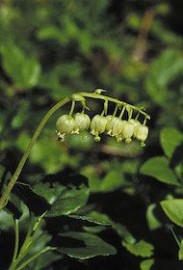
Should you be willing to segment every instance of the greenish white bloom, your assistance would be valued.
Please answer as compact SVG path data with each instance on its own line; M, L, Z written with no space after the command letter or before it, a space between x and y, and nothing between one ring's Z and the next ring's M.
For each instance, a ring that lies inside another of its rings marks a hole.
M111 115L107 115L109 116L106 116L107 123L106 124L105 131L108 132L106 133L110 135L112 129L113 123L112 124L112 119L116 118L115 117Z
M134 127L133 123L132 123L129 121L125 121L127 120L123 121L123 129L121 133L122 140L123 139L124 139L126 143L130 143L132 141L131 137L133 136L134 131Z
M134 129L137 125L141 125L139 121L134 119L130 119L129 122L130 123L134 125Z
M138 140L142 142L143 142L147 139L148 133L148 127L146 126L144 126L140 124L141 125L137 125L134 130L134 137Z
M120 118L116 117L112 117L111 120L110 118L106 125L106 130L108 135L113 136L117 138L117 141L121 141L121 135L120 135L123 129L123 122Z
M67 115L63 115L60 117L59 118L56 123L57 133L58 131L58 136L63 138L64 139L65 134L67 134L72 133L72 132L74 129L75 125L75 121L72 116Z
M105 126L106 128L107 121L106 117L99 115L95 115L97 116L94 116L92 120L90 125L91 133L92 134L95 136L95 141L100 141L100 137L99 134L103 133L105 130Z
M79 131L82 131L88 129L90 125L90 120L89 116L83 113L76 113L74 117L75 123L75 128L73 132L73 133L77 133L78 135Z

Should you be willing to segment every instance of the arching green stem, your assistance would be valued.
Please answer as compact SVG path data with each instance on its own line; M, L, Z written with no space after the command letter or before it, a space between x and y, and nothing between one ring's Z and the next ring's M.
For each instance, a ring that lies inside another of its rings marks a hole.
M46 114L38 126L28 146L19 163L13 175L5 189L0 199L0 210L4 208L4 207L7 203L9 198L9 196L19 176L28 158L31 151L41 132L47 122L53 114L55 112L69 101L70 101L70 97L66 97L51 108Z
M146 113L141 109L135 106L128 104L127 103L114 98L102 95L97 92L93 93L79 92L80 93L73 94L72 97L67 97L60 101L49 110L43 118L37 128L29 144L18 165L8 184L5 188L0 199L0 210L4 208L8 201L11 192L29 156L31 151L41 132L47 122L53 114L55 112L68 102L72 101L71 109L71 113L73 112L76 100L82 102L82 104L85 104L85 99L86 97L96 99L100 99L105 101L105 104L108 104L109 101L115 103L116 105L116 111L118 108L118 106L124 106L124 108L127 104L132 110L135 110L145 116L146 119L150 119L149 115Z

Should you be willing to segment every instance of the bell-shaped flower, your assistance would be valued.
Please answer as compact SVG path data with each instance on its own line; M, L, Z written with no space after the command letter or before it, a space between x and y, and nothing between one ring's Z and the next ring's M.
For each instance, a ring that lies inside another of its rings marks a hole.
M60 116L56 123L56 126L59 137L60 135L64 135L67 134L72 133L72 132L74 129L75 125L75 121L72 116L67 115L64 115Z
M116 137L117 141L121 141L122 137L121 139L121 135L123 128L123 122L120 118L116 117L112 117L111 120L110 118L106 125L106 131L108 131L107 134L113 137Z
M73 132L71 133L75 133L78 134L80 130L81 131L88 129L90 125L90 120L89 116L83 113L76 113L74 116L75 123L75 127Z
M113 121L112 121L115 117L111 115L107 115L109 116L106 116L107 123L106 124L105 130L109 136L110 135L111 135L113 125Z
M123 128L121 134L121 138L124 139L126 143L130 143L132 141L131 137L132 138L134 131L134 127L133 123L132 123L129 121L125 121L127 120L123 121Z
M134 130L134 138L135 138L140 141L143 142L145 142L146 138L147 140L148 134L148 127L140 124L141 125L137 125Z
M106 117L105 117L101 115L96 115L96 117L95 115L91 121L90 125L91 133L92 134L95 136L95 141L100 141L100 137L99 134L103 133L105 130L105 126L106 128L107 121Z

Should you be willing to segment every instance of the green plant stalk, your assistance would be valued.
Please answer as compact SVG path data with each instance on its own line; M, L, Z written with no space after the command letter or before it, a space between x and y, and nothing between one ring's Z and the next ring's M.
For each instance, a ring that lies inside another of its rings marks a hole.
M76 103L74 102L83 100L78 100L78 97L84 98L88 97L89 98L99 99L112 102L121 106L125 106L128 105L131 109L136 111L140 113L145 116L146 119L150 119L149 115L142 110L142 109L132 105L126 103L117 99L102 95L102 94L93 93L79 92L80 93L73 94L72 97L67 97L60 101L49 110L43 118L37 128L28 146L19 163L13 175L0 198L0 210L2 210L6 205L8 201L11 192L29 156L31 151L39 136L42 130L47 122L55 112L67 103L67 102L72 101L72 105Z
M25 263L21 263L23 264L15 270L20 270L25 269L26 266L33 261L38 258L38 257L46 252L53 250L57 249L56 248L48 247L44 249L36 254L35 254L24 262Z
M18 254L19 242L19 220L17 219L15 219L15 244L13 258L13 263L16 259Z
M26 237L22 246L20 250L19 249L19 253L18 255L19 243L19 225L18 220L15 220L15 244L13 256L12 262L10 266L9 265L9 270L13 270L17 268L16 267L19 262L25 254L23 253L23 249L28 247L28 243L30 245L27 240L31 240L30 235L32 231L32 223L29 227Z
M0 199L0 210L4 208L7 203L11 192L22 170L28 158L31 151L41 132L47 122L53 114L55 112L69 101L70 101L70 97L66 97L51 108L46 114L38 126L28 146L19 163L13 175L5 189Z
M9 270L14 270L18 267L16 266L19 265L23 259L27 254L34 240L34 236L31 234L34 234L38 228L42 219L44 215L43 213L42 217L41 215L36 222L31 222L29 225L26 236L22 245L19 251L19 255L18 253L19 239L19 234L16 232L19 231L17 226L15 226L15 246L13 259L11 264L9 268ZM14 224L16 225L18 221L17 219L17 222ZM29 257L26 261L30 259ZM25 263L24 261L23 264Z

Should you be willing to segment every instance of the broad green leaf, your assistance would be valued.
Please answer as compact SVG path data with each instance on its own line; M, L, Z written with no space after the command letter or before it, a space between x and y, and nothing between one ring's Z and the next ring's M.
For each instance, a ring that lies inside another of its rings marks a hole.
M167 200L161 201L161 205L163 210L170 220L179 226L183 227L183 199L170 199L172 200Z
M2 59L3 67L7 73L12 79L14 83L17 87L25 88L29 88L33 87L38 83L40 75L41 69L39 64L35 58L31 57L31 55L26 56L24 52L19 48L12 44L7 44L6 46L2 47L1 54L2 52Z
M60 242L61 246L58 250L62 253L74 258L83 259L81 260L87 259L98 256L107 256L116 254L116 249L111 245L103 241L102 239L95 235L89 233L83 232L68 232L66 233L60 234L61 237ZM69 245L69 240L70 238L74 240L75 246L76 247L72 247L73 245L72 243L70 248ZM65 239L66 241L66 245L67 247L62 246Z
M50 217L51 217L70 214L75 212L80 208L85 205L88 199L89 193L89 189L85 186L83 185L80 189L74 188L65 188L59 196L58 198L53 204L50 211L47 212L47 216Z
M60 172L61 173L47 175L45 179L44 178L44 183L40 183L34 186L34 191L38 194L46 199L51 205L51 209L47 212L46 216L51 217L63 215L67 215L76 212L80 208L85 205L88 199L89 193L87 178L79 174L71 175L68 173L67 178L65 174ZM62 185L59 183L62 182Z
M172 155L177 146L182 142L183 142L183 134L180 133L177 129L173 128L166 128L162 129L160 136L161 145L164 151L165 155L169 158L171 158Z
M152 266L154 263L154 259L149 259L142 261L140 264L140 270L150 270Z
M122 243L123 246L131 253L136 256L147 257L151 257L153 255L153 251L154 249L153 245L143 240L140 240L140 241L133 244L132 243L128 243L124 241Z
M179 185L178 181L173 172L169 167L169 163L167 159L164 157L155 157L146 161L142 166L140 170L141 173L149 176L153 177L161 182L168 184L175 185Z

